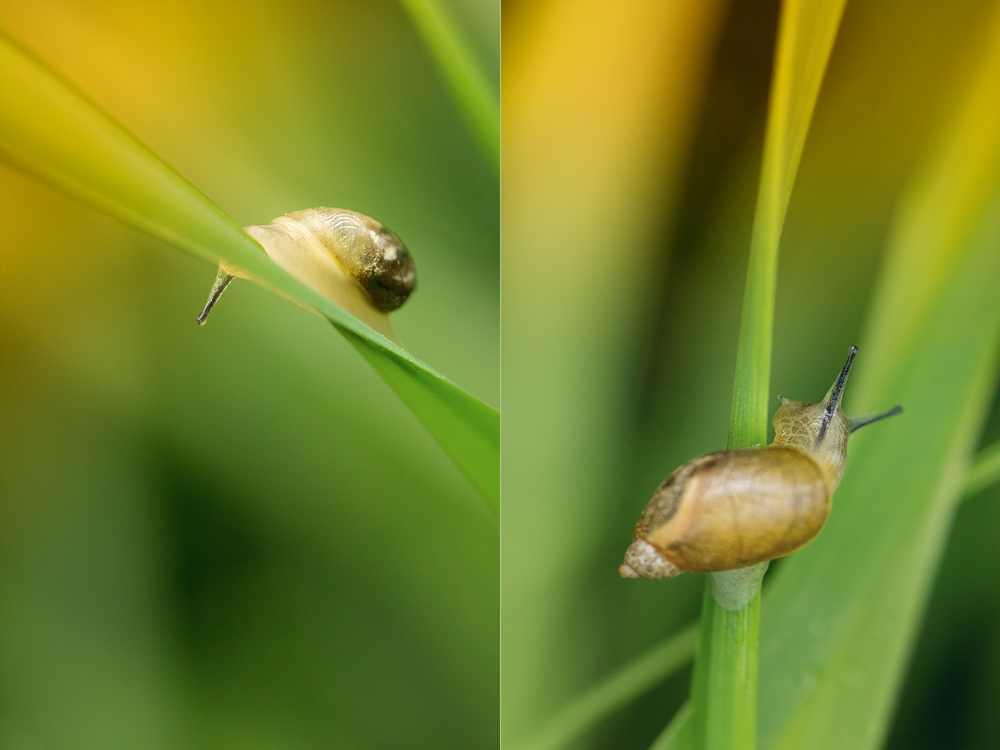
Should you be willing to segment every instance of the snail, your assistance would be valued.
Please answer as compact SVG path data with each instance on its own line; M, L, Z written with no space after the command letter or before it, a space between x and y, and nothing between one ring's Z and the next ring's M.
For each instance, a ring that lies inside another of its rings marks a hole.
M297 211L274 219L268 226L246 226L245 231L258 241L272 260L291 275L338 304L352 314L390 339L395 339L387 314L403 304L416 287L416 271L412 256L397 235L372 218L360 213L344 209L320 207ZM234 278L251 278L246 273L222 261L207 303L196 321L203 326L211 309Z
M659 486L641 514L619 572L622 577L668 578L686 572L715 572L743 568L787 555L808 543L820 532L830 512L832 498L845 469L848 436L859 428L902 412L899 406L882 413L846 418L841 408L841 397L858 348L852 346L845 367L820 404L808 404L779 397L782 404L774 415L775 440L768 446L715 452L691 460L674 471Z

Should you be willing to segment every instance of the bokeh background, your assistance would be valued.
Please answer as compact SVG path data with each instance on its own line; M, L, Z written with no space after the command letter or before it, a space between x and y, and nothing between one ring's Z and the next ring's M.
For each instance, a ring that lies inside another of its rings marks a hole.
M736 350L779 7L778 2L694 2L658 3L510 2L503 5L503 426L502 665L504 746L531 738L561 706L654 644L698 618L704 578L689 574L667 582L621 580L616 572L640 511L662 478L691 457L726 446ZM899 199L933 148L975 70L998 5L991 2L848 2L809 133L781 242L771 393L812 401L820 399L841 367L849 345L859 342ZM930 597L887 742L891 748L979 748L991 745L1000 727L1000 565L1000 488L994 487L961 504ZM591 731L576 747L647 748L688 694L689 668ZM1000 411L994 402L978 442L985 446L1000 438Z
M194 325L216 270L90 209L3 165L0 171L0 745L6 748L285 748L496 747L499 723L499 526L479 497L395 395L324 320L249 282L233 283L204 329ZM403 237L418 263L420 288L392 320L405 347L489 405L499 408L499 179L463 119L408 17L397 2L69 2L2 0L0 28L91 97L243 225L265 223L287 211L321 205L353 208L376 217ZM497 93L499 88L500 16L496 3L443 2Z

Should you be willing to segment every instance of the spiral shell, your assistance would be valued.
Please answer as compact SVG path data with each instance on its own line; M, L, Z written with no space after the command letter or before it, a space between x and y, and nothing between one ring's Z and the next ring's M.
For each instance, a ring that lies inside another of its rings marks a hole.
M249 226L244 229L260 243L269 257L292 276L333 301L390 339L396 341L387 314L401 306L416 287L416 270L412 256L396 234L371 217L346 209L319 207L293 212L275 219L269 225ZM199 319L201 323L232 277L247 277L238 269L222 263L218 280L204 312Z

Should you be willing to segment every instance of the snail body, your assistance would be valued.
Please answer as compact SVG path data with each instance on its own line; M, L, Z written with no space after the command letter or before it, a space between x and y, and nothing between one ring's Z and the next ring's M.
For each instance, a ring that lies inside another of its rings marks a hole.
M416 269L411 255L398 236L373 218L351 210L320 207L293 212L277 218L267 225L246 227L245 231L258 241L272 260L291 275L333 301L390 339L395 339L387 314L403 304L416 287ZM240 270L223 263L208 302L197 322L203 325L210 310L234 277L246 277Z
M812 404L784 399L774 417L775 439L769 446L714 452L688 462L666 477L643 510L619 573L624 577L666 578L686 572L713 572L742 568L787 555L808 543L820 532L831 510L832 498L844 473L848 436L858 428L900 412L900 407L878 414L849 419L843 413L840 401L857 348L853 346L844 369L821 403Z

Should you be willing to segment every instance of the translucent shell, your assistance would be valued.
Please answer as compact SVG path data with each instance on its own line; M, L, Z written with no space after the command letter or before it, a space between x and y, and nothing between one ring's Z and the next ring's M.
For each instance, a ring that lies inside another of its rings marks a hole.
M381 312L391 312L403 304L416 287L416 271L414 262L407 248L396 234L371 217L350 210L327 208L314 208L291 213L274 221L286 226L288 222L297 222L313 232L316 238L336 260L347 276L367 293L373 306Z
M395 339L386 314L402 305L416 287L416 270L412 256L397 235L374 219L358 212L342 209L320 207L294 212L277 218L268 225L246 227L246 231L262 245L270 258L293 276L343 307L349 312L390 338Z

